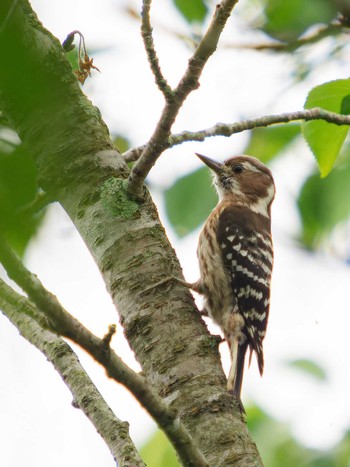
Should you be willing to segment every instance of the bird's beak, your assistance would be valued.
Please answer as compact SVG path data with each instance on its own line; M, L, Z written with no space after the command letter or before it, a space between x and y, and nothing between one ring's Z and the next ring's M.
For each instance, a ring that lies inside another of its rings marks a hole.
M220 174L222 170L223 164L220 163L210 158L200 154L196 153L195 153L207 166L217 174Z

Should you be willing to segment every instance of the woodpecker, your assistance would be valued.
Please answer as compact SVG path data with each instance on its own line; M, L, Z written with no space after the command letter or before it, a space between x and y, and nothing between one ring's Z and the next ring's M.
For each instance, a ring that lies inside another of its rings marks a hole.
M273 262L273 248L271 236L271 207L275 194L275 186L271 172L264 164L255 158L244 155L234 156L221 163L200 154L195 154L214 172L214 182L219 198L218 204L209 216L200 234L197 252L200 270L200 280L191 288L204 295L205 305L204 311L219 325L229 346L231 357L231 365L228 378L227 388L238 400L244 411L240 398L246 353L249 348L249 365L253 353L256 354L259 371L262 376L264 367L263 344L268 320L270 296L270 285Z

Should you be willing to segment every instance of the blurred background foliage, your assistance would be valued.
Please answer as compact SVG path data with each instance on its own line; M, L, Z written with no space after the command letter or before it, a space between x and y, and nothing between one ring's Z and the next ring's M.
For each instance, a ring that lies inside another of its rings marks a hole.
M246 406L248 428L254 440L258 446L265 467L345 467L349 466L350 453L350 431L346 433L337 446L326 452L305 447L295 439L288 426L275 420L269 415L256 406ZM148 467L180 467L174 450L162 432L158 429L141 450L141 455Z
M303 65L303 39L314 36L307 47L327 36L345 34L350 23L350 2L346 0L245 0L249 8L254 7L254 14L251 19L251 26L263 41L272 45L270 53L289 53L298 49L295 59L295 82L306 78L311 69ZM36 232L44 217L46 202L40 202L41 194L36 182L36 170L29 153L13 131L5 116L0 113L0 230L19 255L23 254L30 239ZM296 203L300 215L301 225L298 240L302 246L310 250L316 250L330 244L335 230L344 232L348 231L350 212L350 145L346 144L335 153L335 166L328 176L322 179L317 172L306 173ZM260 450L266 467L303 467L342 467L350 465L350 432L330 451L325 452L309 449L296 440L289 428L271 417L256 406L247 406L246 410L249 427ZM217 201L207 169L201 168L176 180L174 184L163 192L168 219L179 237L183 237L201 225ZM294 123L250 131L250 140L243 152L260 157L266 163L274 159L283 157L289 146L303 137L300 124ZM157 431L142 449L142 456L149 467L174 467L178 465L174 451L162 433ZM190 34L193 27L206 21L213 7L213 2L201 0L173 0L175 6L188 24ZM324 370L311 361L298 361L291 364L297 369L321 380L327 378ZM342 59L341 52L346 41L338 38L323 59L328 60ZM128 148L129 142L120 135L115 137L116 144L122 151ZM340 130L333 125L323 123L321 132ZM344 107L345 93L340 100L338 112L348 113ZM73 50L69 54L73 67L77 68L76 55ZM328 89L320 89L316 98L322 97ZM311 145L319 136L316 129L316 135L311 136ZM347 127L342 127L344 141L347 133ZM328 145L328 137L323 140L323 145Z
M30 238L35 234L43 218L43 212L31 209L39 192L36 181L36 171L34 163L28 152L15 133L10 129L8 124L3 117L0 121L0 231L19 255L22 256Z

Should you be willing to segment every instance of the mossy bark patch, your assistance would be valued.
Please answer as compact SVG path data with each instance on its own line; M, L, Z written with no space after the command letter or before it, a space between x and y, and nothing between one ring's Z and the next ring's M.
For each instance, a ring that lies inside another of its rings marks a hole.
M103 184L101 190L101 201L106 210L114 216L126 219L135 218L139 216L139 207L137 203L129 198L127 194L127 181L119 178L108 178Z

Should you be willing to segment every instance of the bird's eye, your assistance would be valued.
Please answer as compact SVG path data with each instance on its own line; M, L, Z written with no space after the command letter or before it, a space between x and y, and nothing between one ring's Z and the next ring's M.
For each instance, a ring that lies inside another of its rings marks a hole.
M240 174L243 170L243 166L241 164L237 164L232 167L232 171L236 174Z

